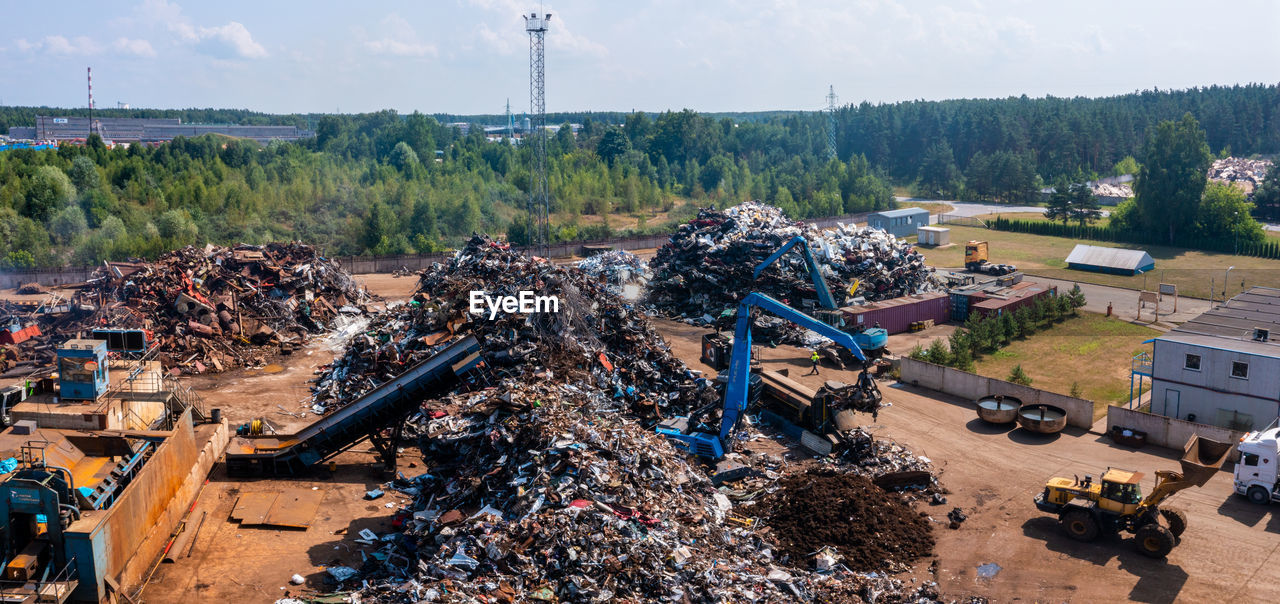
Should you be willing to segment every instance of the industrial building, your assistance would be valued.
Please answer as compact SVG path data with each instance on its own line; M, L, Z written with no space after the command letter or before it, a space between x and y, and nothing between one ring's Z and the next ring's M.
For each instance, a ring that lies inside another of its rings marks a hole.
M898 237L905 237L916 234L918 226L928 226L930 216L928 211L922 208L904 208L900 209L871 213L868 217L868 226L886 231Z
M1134 275L1153 270L1155 265L1154 261L1148 253L1142 250L1127 249L1077 244L1066 259L1069 268L1073 269L1124 275Z
M313 131L299 129L295 126L269 126L214 124L183 124L179 118L132 118L94 117L91 125L88 117L69 117L37 116L35 127L10 127L9 137L16 140L69 141L86 139L90 132L96 133L104 139L116 142L168 142L179 136L190 137L213 134L250 139L264 143L274 141L291 141L314 137Z
M945 227L929 226L921 226L917 228L917 244L937 247L950 245L950 229Z
M1280 344L1272 337L1280 337L1280 289L1254 287L1154 340L1152 359L1149 369L1152 381L1151 412L1169 417L1243 431L1262 428L1280 415Z
M9 427L0 433L0 532L4 534L4 580L0 582L0 602L91 602L116 601L139 584L183 518L228 439L228 428L216 417L207 417L190 391L164 375L159 362L140 359L108 358L108 341L74 339L59 345L56 369L0 390ZM112 348L111 355L121 357L128 351Z

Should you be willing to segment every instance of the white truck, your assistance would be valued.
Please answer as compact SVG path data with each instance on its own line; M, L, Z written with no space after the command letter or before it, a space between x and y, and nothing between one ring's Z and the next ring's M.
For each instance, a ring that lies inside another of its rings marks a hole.
M1266 505L1271 502L1280 501L1280 478L1277 471L1280 461L1280 418L1263 430L1250 432L1243 437L1237 446L1241 457L1234 470L1234 487L1237 494L1245 496L1253 503Z

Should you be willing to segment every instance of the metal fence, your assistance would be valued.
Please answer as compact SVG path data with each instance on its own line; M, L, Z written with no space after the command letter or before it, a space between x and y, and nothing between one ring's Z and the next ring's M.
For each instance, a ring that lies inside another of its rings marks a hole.
M939 214L937 218L937 224L952 224L962 226L968 226L985 228L989 228L988 224L982 220L974 217L949 214Z

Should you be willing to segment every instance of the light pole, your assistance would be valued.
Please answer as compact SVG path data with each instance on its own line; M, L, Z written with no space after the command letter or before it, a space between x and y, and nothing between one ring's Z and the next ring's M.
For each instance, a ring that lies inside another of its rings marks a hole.
M1227 283L1229 279L1229 275L1230 271L1234 269L1234 266L1229 266L1226 270L1224 277L1223 300L1223 306L1227 300L1227 290L1228 286Z

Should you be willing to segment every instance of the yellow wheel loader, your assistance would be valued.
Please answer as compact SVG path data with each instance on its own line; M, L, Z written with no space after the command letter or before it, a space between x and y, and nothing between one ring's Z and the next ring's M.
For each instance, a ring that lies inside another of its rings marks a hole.
M1193 436L1184 447L1184 454L1180 460L1182 471L1157 470L1155 486L1146 497L1142 497L1140 483L1143 475L1138 472L1108 468L1096 482L1087 474L1084 479L1055 477L1048 481L1043 492L1034 497L1037 509L1058 515L1060 528L1071 538L1084 542L1094 541L1104 533L1130 532L1134 534L1138 551L1153 558L1164 558L1178 542L1187 525L1187 517L1181 510L1159 507L1167 498L1186 488L1203 486L1224 463L1233 445Z

